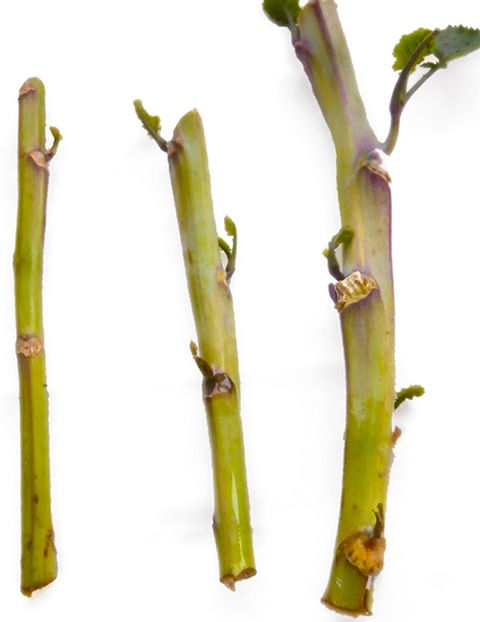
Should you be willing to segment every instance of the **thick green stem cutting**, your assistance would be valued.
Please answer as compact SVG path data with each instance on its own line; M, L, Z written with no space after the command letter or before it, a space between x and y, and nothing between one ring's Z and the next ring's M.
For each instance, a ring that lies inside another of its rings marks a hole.
M391 254L391 202L388 175L382 166L379 149L391 154L397 139L401 114L409 99L438 69L480 47L480 31L460 26L437 30L421 28L403 37L394 49L395 69L401 72L391 100L391 128L386 140L381 144L370 127L358 89L352 64L334 0L312 0L301 9L298 0L264 0L264 10L274 23L289 28L297 55L303 64L334 140L337 158L337 182L342 229L331 241L327 253L330 273L339 281L330 287L341 321L347 377L347 412L342 499L333 564L323 602L335 610L353 615L371 613L373 580L382 568L386 542L384 538L384 516L393 446L400 433L397 427L392 433L392 412L403 401L423 393L422 387L415 385L394 394L394 308ZM407 86L410 75L419 66L429 70L408 90ZM340 265L334 249L343 244L343 266ZM434 64L428 60L432 55L438 60Z
M309 3L298 15L295 49L305 68L333 136L337 154L337 183L342 226L353 232L351 239L343 248L343 278L335 286L336 307L340 313L347 375L347 414L342 499L334 557L329 584L323 598L324 603L338 611L355 614L370 613L373 578L382 568L384 551L383 522L392 452L392 416L394 401L394 315L390 233L390 195L388 174L383 170L377 150L379 143L368 122L358 90L353 68L334 2L330 0ZM380 528L378 517L380 513L382 517Z
M16 348L20 383L22 526L21 591L29 597L34 591L45 586L56 578L57 564L51 513L49 462L48 413L42 309L42 281L45 220L49 162L61 137L56 128L51 128L54 139L53 147L47 151L45 145L45 91L42 82L35 77L26 81L19 91L18 185L19 193L17 230L14 263L17 336Z

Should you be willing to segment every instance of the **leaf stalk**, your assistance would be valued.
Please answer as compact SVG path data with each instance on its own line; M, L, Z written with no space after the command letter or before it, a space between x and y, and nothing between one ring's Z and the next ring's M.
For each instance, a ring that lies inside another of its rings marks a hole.
M440 63L432 67L417 81L417 83L407 91L407 87L409 78L413 69L416 65L418 60L431 43L438 32L438 29L429 33L420 43L399 75L397 82L392 93L390 104L391 123L389 133L385 141L381 146L382 150L388 155L392 153L398 139L401 115L406 104L414 93L441 67Z

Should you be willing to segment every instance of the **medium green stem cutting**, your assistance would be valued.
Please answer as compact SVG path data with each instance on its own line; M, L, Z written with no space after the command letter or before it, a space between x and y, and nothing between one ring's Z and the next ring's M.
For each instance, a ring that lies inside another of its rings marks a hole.
M143 125L162 150L167 152L188 285L199 345L191 344L192 354L203 376L203 395L207 416L212 455L214 483L215 507L213 524L220 566L220 580L233 591L236 581L254 576L255 568L251 532L242 429L240 417L240 384L232 298L229 282L235 267L236 243L236 228L230 219L225 219L226 233L233 236L232 248L218 236L214 218L206 146L201 118L196 110L187 113L176 126L172 140L168 143L161 138L159 118L148 115L137 99L135 109ZM227 255L227 268L222 265L220 249Z
M16 348L19 374L20 394L21 442L22 552L21 565L21 591L28 596L54 580L57 574L57 563L51 512L49 460L48 405L46 378L42 308L42 283L45 219L49 162L61 137L56 128L51 128L54 139L53 147L47 151L45 145L45 89L39 78L31 78L24 83L19 94L18 181L19 194L16 242L14 264L17 334Z

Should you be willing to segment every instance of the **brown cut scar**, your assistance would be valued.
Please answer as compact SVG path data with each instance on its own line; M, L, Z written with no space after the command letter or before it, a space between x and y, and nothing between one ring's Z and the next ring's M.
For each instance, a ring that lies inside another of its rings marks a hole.
M365 298L374 290L378 289L378 285L373 277L363 274L359 271L355 271L342 280L337 282L335 285L335 290L337 294L337 301L335 307L341 313L346 307L356 303Z
M169 158L172 157L172 158L177 156L184 147L182 143L178 140L172 139L171 141L167 142L167 154Z
M225 290L227 296L231 296L231 294L226 271L222 266L219 266L216 271L216 280L218 285Z
M392 446L396 446L395 445L397 441L400 437L402 433L402 430L397 426L396 426L393 431L392 436Z
M382 537L376 537L365 532L360 532L345 539L338 547L338 552L343 554L347 560L361 572L365 576L372 576L377 574L382 570L384 561L384 554L386 547L386 540Z
M232 591L235 591L235 586L236 582L244 580L252 577L256 575L256 571L254 567L245 568L236 575L230 574L224 575L220 580L226 587Z
M45 170L48 170L48 163L46 155L40 150L33 150L28 153L29 158L35 163L36 166Z
M232 379L230 377L225 371L215 366L211 367L212 376L204 378L203 389L203 395L205 399L212 398L217 395L229 393L233 393L235 390L235 386Z
M226 587L232 591L235 591L235 580L233 575L229 574L224 576L219 580L226 586Z
M42 353L43 349L43 344L40 338L34 335L21 335L17 337L16 346L16 353L23 356L28 357L36 356Z
M50 528L47 533L46 538L44 550L44 557L48 557L49 549L51 548L53 553L56 553L55 540L53 528Z
M35 93L37 89L36 88L30 81L26 81L22 86L19 92L19 98L20 98L30 93Z

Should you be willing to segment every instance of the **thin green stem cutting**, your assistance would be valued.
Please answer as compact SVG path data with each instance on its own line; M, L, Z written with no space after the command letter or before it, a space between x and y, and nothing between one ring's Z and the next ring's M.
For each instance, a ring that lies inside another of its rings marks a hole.
M45 586L56 578L57 563L51 512L49 454L48 410L42 307L42 289L43 255L49 161L56 151L61 136L57 128L50 128L54 139L51 149L47 150L45 144L45 89L39 78L31 78L24 83L19 92L18 177L18 215L14 265L17 334L16 349L20 384L22 525L21 590L28 597L34 591Z

